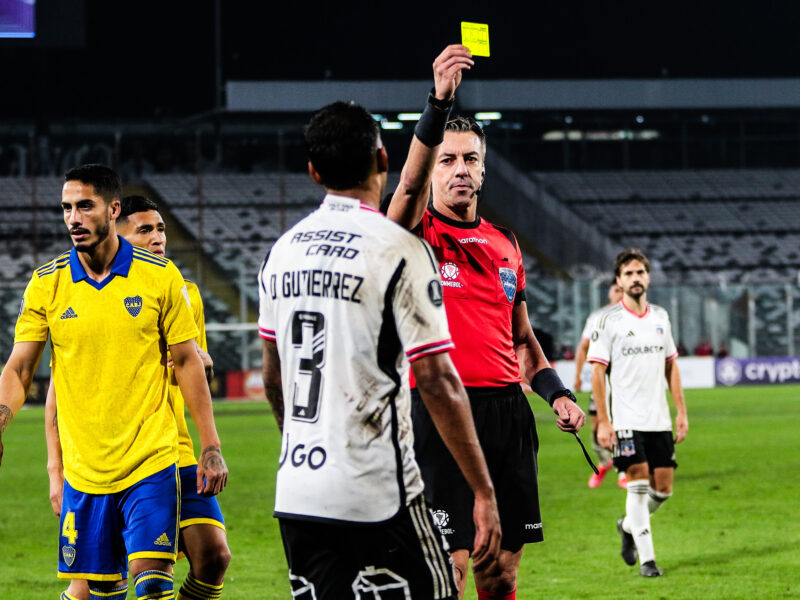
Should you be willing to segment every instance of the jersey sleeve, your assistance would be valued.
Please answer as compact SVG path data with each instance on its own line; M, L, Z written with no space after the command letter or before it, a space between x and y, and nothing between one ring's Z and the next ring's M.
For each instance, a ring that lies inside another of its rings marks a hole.
M175 345L198 337L199 333L191 308L191 302L185 282L176 266L170 262L166 268L164 297L160 322L162 333L168 345Z
M518 263L517 274L517 284L514 302L515 307L516 306L526 301L526 294L525 290L526 286L526 274L520 248L515 236L514 237L514 243L516 250Z
M392 308L400 341L410 363L422 357L448 351L454 347L450 337L443 300L442 288L436 261L432 251L426 241L420 240L414 249L405 254L405 264L399 274L392 299Z
M204 307L198 286L192 282L186 280L187 289L189 293L190 303L194 319L199 332L197 342L201 349L207 352L207 341L205 327Z
M37 274L34 274L28 284L24 292L19 314L15 329L14 343L25 342L38 342L47 341L48 327L45 304L45 294L41 287L41 282Z
M273 298L269 288L270 277L268 273L270 271L269 264L270 253L268 254L258 274L259 312L258 320L259 336L264 339L270 341L276 341L276 330L274 313Z
M587 362L594 363L600 363L607 366L610 364L611 352L611 335L608 326L608 322L601 324L600 319L592 321L591 331L589 335L590 343L587 353Z

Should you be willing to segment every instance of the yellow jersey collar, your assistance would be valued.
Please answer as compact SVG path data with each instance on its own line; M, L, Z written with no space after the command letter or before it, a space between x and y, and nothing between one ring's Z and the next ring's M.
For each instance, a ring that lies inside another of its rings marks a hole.
M112 280L117 275L127 277L133 260L133 247L129 242L118 235L120 246L114 260L109 276L99 283L89 277L78 257L76 249L73 247L70 252L70 256L69 260L73 283L85 280L94 287L100 289Z

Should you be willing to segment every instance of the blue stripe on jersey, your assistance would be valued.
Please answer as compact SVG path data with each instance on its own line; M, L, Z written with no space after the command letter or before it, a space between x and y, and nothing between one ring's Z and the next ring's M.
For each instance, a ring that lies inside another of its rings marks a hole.
M140 256L134 253L133 258L140 261L156 265L161 267L165 267L170 263L166 262L162 263L151 259L151 256L143 257L145 256Z

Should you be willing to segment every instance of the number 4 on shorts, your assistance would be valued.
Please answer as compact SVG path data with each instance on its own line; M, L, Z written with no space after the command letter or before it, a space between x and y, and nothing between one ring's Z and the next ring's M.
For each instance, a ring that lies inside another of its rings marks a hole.
M68 544L73 545L75 544L78 536L78 532L75 528L75 513L72 511L68 511L64 517L61 534L64 537L68 539Z

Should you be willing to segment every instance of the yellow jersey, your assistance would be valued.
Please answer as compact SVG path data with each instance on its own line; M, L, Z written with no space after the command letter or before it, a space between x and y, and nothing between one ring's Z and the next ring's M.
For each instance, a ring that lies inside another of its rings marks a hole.
M169 398L175 418L178 434L179 468L197 464L194 452L192 439L189 433L185 415L185 403L172 368L169 374ZM184 280L186 287L195 323L199 331L196 341L201 348L207 352L207 343L203 305L198 286L189 280Z
M177 434L175 421L168 399L167 346L195 339L198 333L189 305L188 294L181 274L171 261L139 248L120 238L120 246L108 277L99 283L88 277L74 248L36 269L26 289L15 332L15 342L46 341L49 330L57 410L65 479L77 490L87 493L108 494L117 492L177 462Z

